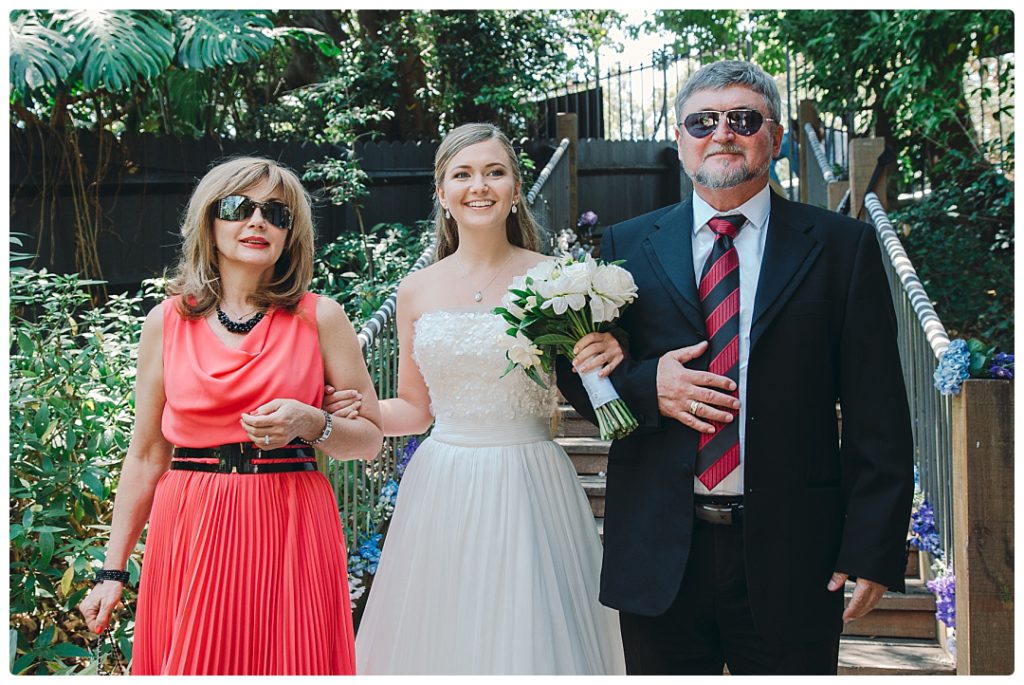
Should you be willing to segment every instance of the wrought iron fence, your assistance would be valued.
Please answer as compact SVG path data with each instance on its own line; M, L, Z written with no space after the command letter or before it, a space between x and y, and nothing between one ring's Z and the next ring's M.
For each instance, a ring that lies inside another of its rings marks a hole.
M867 193L865 207L880 243L897 317L900 354L911 412L916 462L920 478L920 488L934 508L936 526L947 561L948 567L952 568L954 552L953 534L952 425L950 397L940 394L934 387L933 376L938 360L949 346L949 338L876 193Z

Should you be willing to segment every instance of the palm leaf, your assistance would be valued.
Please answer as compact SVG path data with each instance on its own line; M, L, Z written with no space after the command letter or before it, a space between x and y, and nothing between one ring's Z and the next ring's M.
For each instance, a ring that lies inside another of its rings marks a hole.
M54 27L66 35L74 46L82 73L82 85L85 91L104 89L113 92L123 91L140 79L154 79L169 66L174 55L173 35L170 29L168 12L154 10L138 11L118 10L68 10L55 13Z
M272 23L265 12L217 10L197 12L176 12L175 24L181 38L176 57L178 64L189 69L201 70L243 63L260 56L272 47L275 41L270 34Z
M67 77L74 65L76 60L72 45L59 33L48 28L41 23L36 12L28 11L17 11L11 13L10 38L10 76L12 90L17 94L25 95L44 86L56 86Z

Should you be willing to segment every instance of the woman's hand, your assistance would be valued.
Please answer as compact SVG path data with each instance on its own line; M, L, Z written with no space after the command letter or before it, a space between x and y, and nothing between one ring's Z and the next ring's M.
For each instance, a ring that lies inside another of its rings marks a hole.
M348 419L356 419L359 415L359 409L362 405L362 395L355 390L336 390L332 385L326 385L322 405L323 409L337 418Z
M107 628L112 611L121 601L123 585L119 582L111 580L104 580L94 586L82 601L78 607L85 620L87 625L92 632L100 634Z
M573 362L573 366L577 373L585 373L599 368L598 377L607 377L621 362L625 357L624 351L617 338L609 333L591 333L578 340L574 347L575 358Z
M277 449L293 443L294 439L299 437L312 441L320 436L324 428L325 418L319 409L293 399L274 399L251 412L241 414L240 423L251 441L259 448L265 450Z

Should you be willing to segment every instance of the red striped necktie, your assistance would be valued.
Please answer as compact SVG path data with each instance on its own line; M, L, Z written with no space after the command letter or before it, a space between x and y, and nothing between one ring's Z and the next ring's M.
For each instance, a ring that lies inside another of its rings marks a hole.
M707 224L715 234L715 243L702 271L699 288L699 294L704 314L710 357L709 372L731 378L738 386L732 394L738 397L739 371L739 260L733 242L745 220L743 214L711 218ZM726 423L710 421L715 427L715 433L700 433L696 469L699 480L710 491L740 464L737 414L734 410L734 421Z

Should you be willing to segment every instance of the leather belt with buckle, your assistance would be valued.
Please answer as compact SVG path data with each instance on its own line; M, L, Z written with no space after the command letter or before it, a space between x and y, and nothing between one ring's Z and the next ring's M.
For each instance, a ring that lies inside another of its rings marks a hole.
M731 525L741 522L744 508L742 498L738 497L734 498L694 495L694 514L697 519L716 525Z
M170 469L223 473L257 474L302 471L313 471L317 469L315 456L312 450L305 446L291 446L270 450L262 450L250 443L233 443L211 447L197 448L174 447Z

